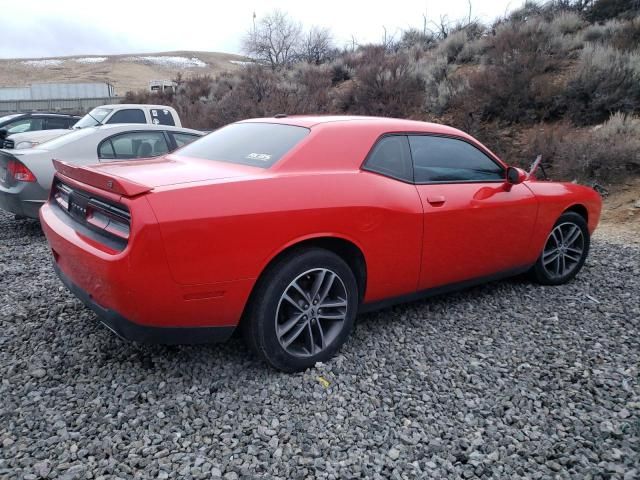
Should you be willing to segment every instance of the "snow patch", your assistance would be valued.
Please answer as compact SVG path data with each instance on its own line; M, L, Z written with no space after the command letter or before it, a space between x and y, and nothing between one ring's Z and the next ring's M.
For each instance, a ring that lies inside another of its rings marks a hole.
M174 68L194 68L192 67L202 68L207 66L207 64L195 56L190 58L179 56L137 56L135 57L128 57L124 60L134 62L152 64Z
M85 64L93 64L105 62L107 59L107 57L83 57L81 58L75 58L74 61L78 63Z
M61 65L63 62L63 60L55 59L42 59L38 60L27 60L20 62L24 65L37 68L42 68Z
M250 61L246 61L230 60L229 62L233 64L242 65L250 65L254 63L255 62Z

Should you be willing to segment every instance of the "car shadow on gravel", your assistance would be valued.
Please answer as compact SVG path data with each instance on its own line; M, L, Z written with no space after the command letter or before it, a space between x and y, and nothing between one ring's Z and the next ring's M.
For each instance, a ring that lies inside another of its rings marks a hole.
M507 291L512 293L517 290L525 291L532 287L539 287L533 283L526 274L521 274L503 280L495 281L446 293L443 293L393 305L371 312L359 315L357 318L357 324L363 324L369 322L374 322L381 319L385 321L392 320L395 318L401 320L404 314L416 310L424 310L435 304L453 304L457 302L472 302L476 300L482 301L490 298L498 293Z
M84 362L92 368L98 366L118 365L120 369L127 370L126 374L134 376L138 373L163 371L165 375L182 377L186 375L195 379L200 375L215 381L223 380L227 376L235 376L239 370L246 372L248 377L277 377L283 374L268 367L247 348L237 329L230 340L223 343L199 345L145 345L119 338L99 322L95 315L65 290L65 294L74 303L69 320L58 324L58 335L65 338L83 335ZM358 335L348 340L341 350L354 353L359 347L360 340L383 339L390 327L402 327L402 323L416 316L416 312L428 312L434 308L460 303L481 305L486 300L506 291L525 289L532 285L524 275L451 293L397 305L357 316L356 334L364 330L366 338L358 340ZM436 323L432 328L439 329Z
M161 371L170 382L171 378L188 377L198 383L206 379L215 382L237 375L238 370L245 371L252 371L254 375L262 371L269 371L262 362L258 361L237 335L222 343L195 345L155 345L141 344L120 338L100 323L93 313L83 322L80 328L85 328L85 342L90 345L88 354L85 358L87 365L99 366L118 365L125 375L134 377L143 372L154 374ZM64 336L77 332L78 325L75 321L60 327L69 332L60 332Z

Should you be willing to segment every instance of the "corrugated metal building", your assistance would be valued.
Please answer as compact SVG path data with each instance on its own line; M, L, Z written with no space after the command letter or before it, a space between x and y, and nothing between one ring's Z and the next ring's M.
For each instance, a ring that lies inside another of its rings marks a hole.
M30 87L2 87L0 90L0 100L31 100L31 92Z
M112 85L105 83L37 83L26 87L0 87L0 101L27 100L75 99L90 98L99 98L114 97L115 93Z

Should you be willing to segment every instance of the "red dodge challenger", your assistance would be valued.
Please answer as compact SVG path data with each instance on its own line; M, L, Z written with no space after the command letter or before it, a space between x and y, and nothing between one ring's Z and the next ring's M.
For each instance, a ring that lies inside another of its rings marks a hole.
M576 184L538 181L522 170L508 166L479 142L459 130L441 125L396 119L357 117L282 116L232 123L161 159L113 162L89 167L76 167L59 162L49 202L39 212L57 272L67 287L89 306L106 326L126 340L169 344L225 341L239 325L250 347L273 367L295 372L330 358L349 336L358 312L525 272L542 284L560 285L577 275L588 255L590 236L599 221L602 200L594 190Z

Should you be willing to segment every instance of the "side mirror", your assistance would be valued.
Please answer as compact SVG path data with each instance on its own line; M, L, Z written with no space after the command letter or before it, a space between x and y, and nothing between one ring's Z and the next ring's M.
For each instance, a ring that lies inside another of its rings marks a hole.
M506 182L511 185L515 185L519 184L523 182L527 179L527 173L522 169L515 167L511 166L507 168L506 177Z

